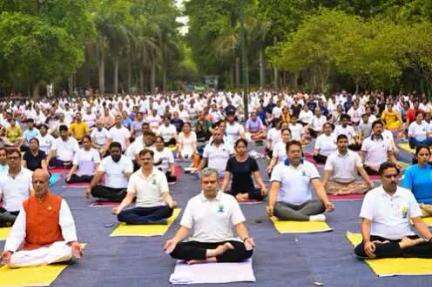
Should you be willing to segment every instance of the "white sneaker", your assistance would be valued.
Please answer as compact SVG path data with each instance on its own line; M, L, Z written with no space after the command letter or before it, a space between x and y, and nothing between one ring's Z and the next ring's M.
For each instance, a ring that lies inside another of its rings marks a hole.
M309 221L322 221L322 222L326 221L326 217L323 213L321 214L313 215L309 216Z

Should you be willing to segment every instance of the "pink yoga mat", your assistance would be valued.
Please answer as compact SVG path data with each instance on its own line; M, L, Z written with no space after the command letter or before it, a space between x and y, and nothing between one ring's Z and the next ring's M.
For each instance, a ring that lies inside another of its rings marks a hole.
M252 205L261 203L263 201L251 200L247 200L249 201L245 201L239 202L239 204L244 205Z
M89 185L89 183L72 183L74 184L69 184L63 185L63 188L77 188L84 189L88 187Z
M364 195L365 194L349 194L345 195L328 195L328 198L333 201L358 201L363 199Z

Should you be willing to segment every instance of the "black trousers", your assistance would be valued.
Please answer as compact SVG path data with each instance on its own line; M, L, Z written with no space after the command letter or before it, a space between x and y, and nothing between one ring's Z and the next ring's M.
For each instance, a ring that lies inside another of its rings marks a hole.
M253 250L246 250L244 243L239 241L228 241L212 243L208 243L193 241L187 242L179 242L171 254L170 254L173 258L181 260L206 260L206 249L214 249L218 246L227 242L231 243L235 248L231 250L228 250L224 253L216 257L217 262L240 262L245 260L251 257L253 253Z
M127 189L125 188L113 188L100 185L96 185L98 186L93 187L91 191L91 195L96 198L99 198L117 202L121 202L123 200L127 193Z
M249 196L249 199L253 200L262 201L264 200L264 197L262 196L261 189L255 188L252 190L250 190L247 192ZM233 195L234 197L241 192L235 191L236 190L231 190L227 193Z
M62 161L56 158L52 158L49 163L49 166L53 167L64 168L68 168L72 167L72 162L70 161Z
M66 183L70 184L75 183L90 183L93 177L92 175L83 175L79 176L76 174L72 174L70 179L68 182L66 179Z
M370 240L373 241L382 241L380 242L389 241L388 243L380 243L382 244L375 243L376 248L374 253L376 256L376 258L405 257L424 258L432 258L432 243L428 242L421 243L417 245L403 249L400 248L399 243L402 240L391 240L378 236L371 235ZM364 250L364 241L355 247L354 252L358 257L364 258L368 258ZM412 236L407 236L411 239L416 239L420 238L416 235Z
M348 145L348 148L351 150L356 151L360 151L361 149L361 144L355 143L356 144L352 144Z
M0 207L0 227L9 227L13 225L19 212L20 211L13 211L15 212L8 211L2 207Z
M313 155L313 158L316 163L321 164L325 164L327 159L327 156L324 156L320 154L316 155Z
M167 171L165 174L168 182L175 182L177 181L177 177L173 175L171 175L171 172Z
M156 207L137 207L128 209L121 211L118 215L118 220L125 223L135 225L144 224L148 224L153 222L158 221L171 217L172 213L173 213L173 209L168 206L158 206Z
M366 165L364 165L364 168L368 175L379 175L378 171L375 170Z

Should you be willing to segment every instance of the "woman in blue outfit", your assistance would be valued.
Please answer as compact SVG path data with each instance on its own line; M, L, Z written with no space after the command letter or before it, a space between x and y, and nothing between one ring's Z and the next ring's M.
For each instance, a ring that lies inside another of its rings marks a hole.
M431 155L431 153L428 146L416 146L416 157L419 163L409 166L405 171L403 177L402 183L402 187L404 187L411 190L420 205L422 212L424 217L432 216L432 165L428 162Z

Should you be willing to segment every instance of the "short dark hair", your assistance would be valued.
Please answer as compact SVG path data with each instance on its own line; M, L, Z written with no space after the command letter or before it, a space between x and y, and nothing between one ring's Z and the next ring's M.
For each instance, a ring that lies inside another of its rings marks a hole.
M21 153L19 149L15 148L9 148L11 149L7 149L7 156L13 155L14 154L18 154L21 158Z
M377 125L379 124L383 126L384 126L383 122L381 120L377 120L372 123L372 128L373 128Z
M113 148L120 148L118 149L122 150L122 147L120 143L118 142L111 142L109 146L109 150L111 150Z
M29 143L33 141L36 141L39 146L39 139L35 137L33 139L32 137L29 141Z
M33 118L29 118L28 120L27 118L27 123L34 123L34 119Z
M291 135L291 130L288 128L285 128L281 129L281 135L284 131L288 131Z
M92 140L90 136L88 135L84 135L82 139L82 142L84 139L88 139L91 143L92 141Z
M341 134L337 136L337 142L340 142L338 141L344 139L348 140L348 138L345 134Z
M416 148L415 155L417 156L422 149L426 149L429 153L430 155L430 150L428 146L424 145L418 145Z
M237 147L239 143L243 143L247 148L248 144L246 140L242 138L238 138L240 139L237 139L235 143L235 147Z
M381 177L384 174L385 170L392 168L396 169L397 171L398 176L400 172L400 171L397 167L395 163L391 162L387 162L389 161L382 163L379 168L379 170L378 172Z
M350 116L347 114L342 114L340 117L341 120L347 119L345 120L350 120Z
M288 142L287 141L286 147L286 151L288 151L291 146L299 146L302 151L302 146L301 142L300 142L296 140L292 140Z
M65 125L60 125L59 128L60 133L62 131L68 131L68 127Z
M140 151L138 155L139 156L143 156L147 154L150 154L153 159L154 155L154 152L152 150L148 149L144 149Z

